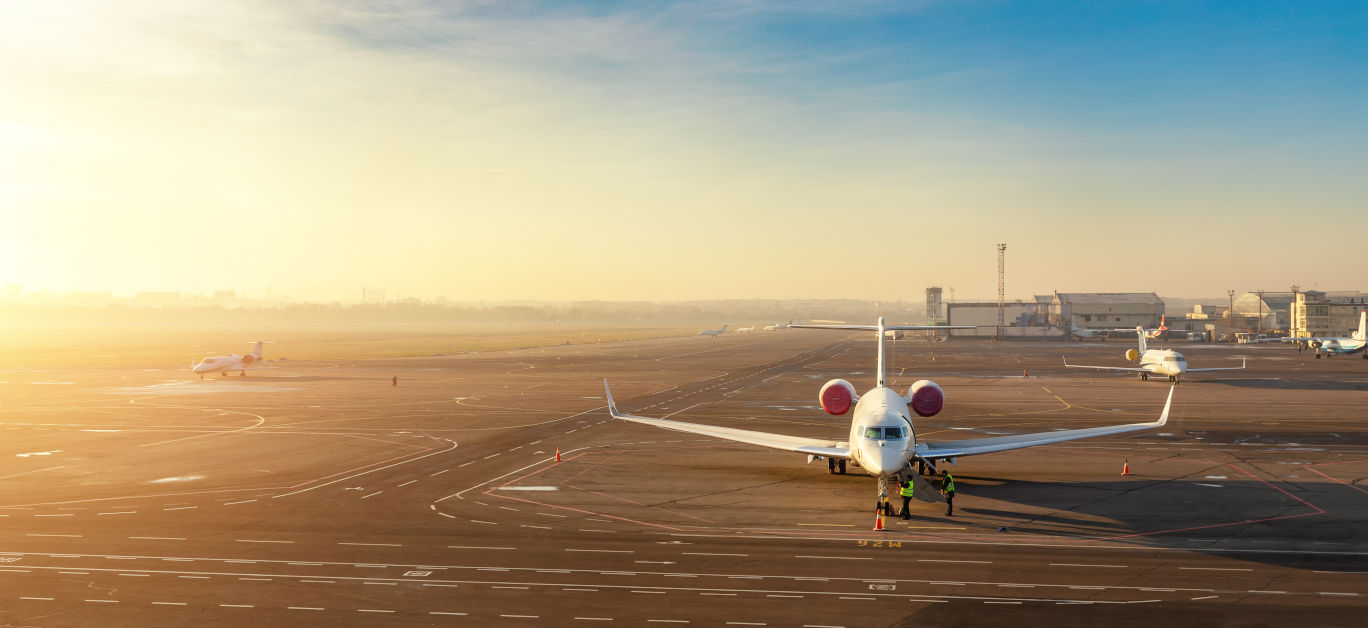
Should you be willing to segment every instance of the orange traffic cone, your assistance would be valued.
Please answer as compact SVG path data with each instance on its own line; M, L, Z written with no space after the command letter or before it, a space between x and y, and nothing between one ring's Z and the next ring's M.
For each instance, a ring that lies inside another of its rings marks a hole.
M1129 475L1131 474L1128 463L1128 459L1125 459L1123 463L1123 470L1121 475Z
M876 521L872 531L885 531L884 522L884 517L882 509L876 510Z
M561 454L558 446L556 449L555 460L556 462L560 462L562 461Z

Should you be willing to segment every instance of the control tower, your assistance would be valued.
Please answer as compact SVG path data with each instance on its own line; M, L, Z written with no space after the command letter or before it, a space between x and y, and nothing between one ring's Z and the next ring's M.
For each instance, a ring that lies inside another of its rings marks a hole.
M931 286L926 289L926 308L927 324L932 325L945 324L946 321L942 298L942 288L939 286Z

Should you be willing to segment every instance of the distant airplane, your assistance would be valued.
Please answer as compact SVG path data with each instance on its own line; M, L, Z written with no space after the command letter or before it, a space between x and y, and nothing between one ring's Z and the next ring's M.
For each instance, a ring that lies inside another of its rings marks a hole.
M1081 339L1099 339L1104 340L1110 337L1111 333L1116 332L1127 332L1131 330L1127 329L1091 329L1082 327L1074 316L1072 320L1072 334ZM1161 339L1165 338L1168 331L1165 321L1166 316L1161 314L1161 323L1159 327L1155 329L1148 329L1144 330L1148 339Z
M1137 326L1135 330L1138 340L1138 349L1128 349L1125 355L1127 360L1139 364L1138 368L1075 365L1065 362L1065 367L1134 372L1137 372L1142 380L1148 380L1151 375L1167 376L1170 382L1178 382L1179 378L1186 373L1193 372L1240 370L1246 367L1247 359L1243 361L1241 367L1206 368L1196 369L1188 368L1186 358L1178 351L1163 349L1148 349L1146 340L1151 336L1142 326Z
M725 333L729 325L725 324L718 329L702 330L695 335L704 336L709 336L716 337Z
M762 328L766 331L776 331L788 329L793 323L792 318L786 323L777 323L773 325L769 325Z
M756 329L756 324L753 323L750 327L746 328L736 328L735 333L741 334L754 332Z
M1081 339L1099 339L1106 340L1109 336L1111 330L1101 329L1090 329L1079 327L1076 322L1072 328L1072 334Z
M793 436L624 414L617 409L606 380L604 384L609 413L614 418L675 430L808 455L808 461L827 459L830 473L845 473L847 461L855 461L868 473L878 478L880 505L887 509L887 483L890 478L910 476L914 460L935 470L935 461L946 460L954 464L959 457L1156 428L1166 424L1173 395L1172 387L1160 417L1154 422L1129 424L930 443L916 441L912 415L929 417L939 413L944 404L944 392L933 380L919 380L911 385L904 397L886 386L885 338L887 331L969 329L973 326L887 326L881 317L876 325L794 325L793 328L875 331L878 350L875 387L862 396L856 394L853 385L844 379L832 379L822 386L818 395L821 407L829 414L842 415L854 408L847 441L841 441Z
M254 349L251 353L243 355L233 354L232 355L207 357L192 367L192 371L204 379L204 374L218 372L222 376L226 376L229 372L238 371L241 376L245 376L245 370L251 368L261 368L264 364L262 353L263 344L272 344L267 341L255 341Z
M1319 349L1329 354L1351 354L1363 352L1368 344L1368 311L1363 311L1361 315L1358 330L1348 338L1342 337L1303 337L1289 338L1290 341L1307 343L1310 347ZM1368 353L1364 353L1364 358L1368 360Z

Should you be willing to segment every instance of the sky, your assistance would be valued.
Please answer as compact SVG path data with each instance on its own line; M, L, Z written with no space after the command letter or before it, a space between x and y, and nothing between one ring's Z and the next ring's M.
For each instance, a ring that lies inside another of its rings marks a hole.
M843 298L920 300L927 285L954 287L960 299L996 297L996 242L1007 243L1007 298L1057 291L1154 291L1167 296L1222 296L1226 290L1367 289L1362 223L1368 218L1368 6L1361 2L1101 2L700 0L673 2L71 0L55 3L0 2L0 282L37 290L206 292L221 289L315 300L358 299L363 286L406 297L470 300L675 300L729 298Z

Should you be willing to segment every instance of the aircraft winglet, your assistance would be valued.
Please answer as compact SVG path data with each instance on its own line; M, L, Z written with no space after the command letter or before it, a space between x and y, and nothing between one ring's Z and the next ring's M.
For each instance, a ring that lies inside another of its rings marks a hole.
M1169 394L1161 416L1157 422L1157 426L1164 426L1167 422L1174 392L1177 386L1176 383L1171 386Z
M619 418L619 414L617 410L606 379L605 377L604 382L606 399L610 415L614 418Z

